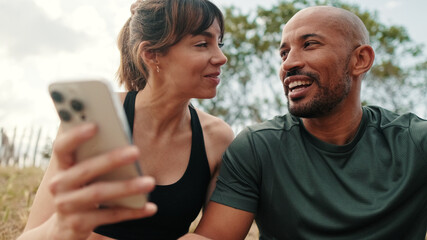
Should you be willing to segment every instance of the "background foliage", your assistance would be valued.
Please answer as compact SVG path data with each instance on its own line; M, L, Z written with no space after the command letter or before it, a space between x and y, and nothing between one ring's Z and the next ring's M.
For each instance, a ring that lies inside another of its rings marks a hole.
M339 7L350 10L360 17L365 24L370 34L372 45L376 53L376 59L372 68L365 78L362 93L363 104L379 105L400 113L412 111L416 108L427 113L427 60L422 50L423 46L415 43L410 37L404 27L382 23L379 19L376 12L361 9L358 5L354 5L335 0L280 0L270 8L258 7L257 12L245 13L238 8L233 6L224 9L226 24L226 33L224 37L224 52L228 58L228 63L222 67L223 72L222 81L216 98L208 100L199 100L198 105L205 110L223 119L237 129L250 124L268 119L275 115L287 113L286 101L278 75L281 60L278 51L283 26L296 12L305 7L319 5L327 5Z

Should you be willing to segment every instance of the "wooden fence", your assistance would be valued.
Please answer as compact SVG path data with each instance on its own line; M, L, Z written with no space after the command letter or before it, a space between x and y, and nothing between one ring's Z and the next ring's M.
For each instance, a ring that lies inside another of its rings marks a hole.
M49 132L41 127L33 127L18 129L19 128L8 129L1 127L0 130L0 166L13 166L22 168L25 167L40 167L45 168L48 164L51 155L53 138Z

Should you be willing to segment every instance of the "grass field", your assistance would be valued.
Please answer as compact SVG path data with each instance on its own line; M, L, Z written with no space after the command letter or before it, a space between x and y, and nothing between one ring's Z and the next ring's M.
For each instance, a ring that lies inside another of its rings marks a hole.
M0 217L1 221L0 226L0 240L6 240L15 239L22 231L25 225L29 211L31 205L38 186L41 180L43 172L40 168L31 168L19 169L11 167L0 167Z
M27 220L27 217L38 186L39 185L44 171L39 168L30 168L20 169L12 167L0 167L0 220L1 218L0 227L0 240L10 240L15 239L19 236L23 229ZM245 240L253 240L258 239L258 232L255 223ZM192 225L190 229L192 230L196 227L200 217L200 215Z

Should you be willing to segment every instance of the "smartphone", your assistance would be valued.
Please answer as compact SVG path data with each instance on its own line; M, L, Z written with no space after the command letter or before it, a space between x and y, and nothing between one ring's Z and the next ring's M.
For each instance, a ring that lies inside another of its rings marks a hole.
M95 123L98 128L97 134L88 141L79 146L76 152L76 161L80 162L93 156L101 154L117 148L132 144L132 139L130 130L123 107L118 98L117 94L113 93L111 86L108 82L101 80L77 80L75 81L66 81L54 82L50 84L48 89L60 119L62 128L66 131L80 124L87 122ZM94 181L102 181L123 180L136 177L143 175L137 160L134 164L125 165L95 179ZM132 208L140 208L147 202L147 195L143 194L139 194L119 199L109 202L101 203L102 207L120 206Z

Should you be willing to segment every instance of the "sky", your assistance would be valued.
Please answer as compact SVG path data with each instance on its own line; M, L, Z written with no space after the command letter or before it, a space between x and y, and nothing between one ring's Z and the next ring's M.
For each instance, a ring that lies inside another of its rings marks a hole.
M118 90L115 80L115 72L119 63L119 53L116 46L116 37L122 26L130 15L129 8L133 0L0 0L0 128L4 128L7 132L16 127L20 130L24 128L43 128L46 135L54 137L59 121L47 91L48 84L52 81L88 78L97 78L108 80ZM407 29L409 34L415 42L427 44L427 32L424 25L427 20L427 16L424 12L427 8L427 0L396 0L392 1L384 0L344 0L352 3L356 3L364 9L369 10L376 10L380 19L385 23L402 25ZM211 0L221 8L232 4L245 11L252 11L260 4L267 8L278 0Z

